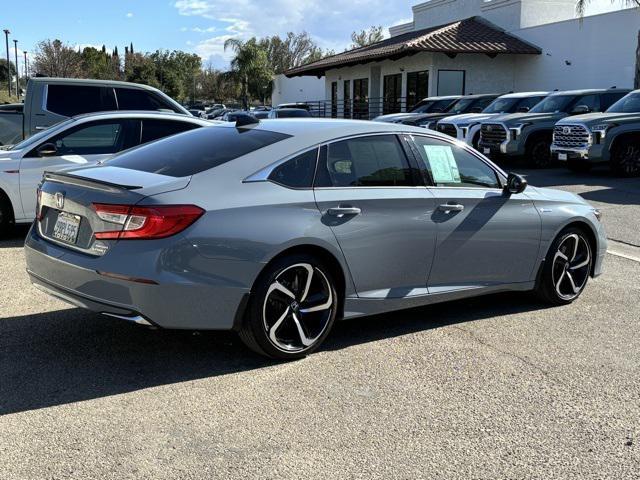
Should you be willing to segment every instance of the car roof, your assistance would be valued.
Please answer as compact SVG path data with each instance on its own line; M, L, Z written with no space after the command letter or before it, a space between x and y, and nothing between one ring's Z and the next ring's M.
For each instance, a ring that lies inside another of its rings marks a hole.
M103 112L95 112L82 114L71 117L75 120L116 119L136 118L159 119L166 119L196 123L204 125L211 122L205 119L193 116L171 112L136 111L107 111Z
M49 77L32 77L29 81L36 83L59 84L66 84L81 85L85 84L104 85L114 86L154 91L154 92L159 90L148 85L122 81L110 80L86 79L67 78Z
M510 93L503 95L498 98L525 98L535 96L549 95L552 92L544 91L534 91L530 92L518 92Z
M599 93L615 93L619 92L626 93L630 92L632 90L628 89L611 88L609 89L588 89L574 90L556 91L552 92L550 96L563 95L580 95L592 93L596 94Z
M450 95L448 96L433 96L427 97L421 100L422 101L428 101L447 100L455 100L463 97L460 95Z
M471 94L460 97L462 99L473 98L471 99L479 98L494 97L498 97L504 95L501 93L488 93L486 94Z

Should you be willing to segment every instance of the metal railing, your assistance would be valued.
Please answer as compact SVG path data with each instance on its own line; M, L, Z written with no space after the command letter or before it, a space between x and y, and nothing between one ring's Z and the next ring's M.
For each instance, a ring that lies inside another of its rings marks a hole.
M372 119L378 116L382 115L409 111L416 103L413 99L409 103L406 97L395 98L381 97L379 98L370 98L363 100L321 100L296 102L307 106L309 111L313 117L324 118Z

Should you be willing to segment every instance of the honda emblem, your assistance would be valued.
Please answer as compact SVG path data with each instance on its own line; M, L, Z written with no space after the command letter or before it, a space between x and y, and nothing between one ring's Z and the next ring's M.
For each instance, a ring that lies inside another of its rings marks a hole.
M64 209L64 200L65 202L64 193L62 192L56 192L55 195L55 200L56 208L60 210Z

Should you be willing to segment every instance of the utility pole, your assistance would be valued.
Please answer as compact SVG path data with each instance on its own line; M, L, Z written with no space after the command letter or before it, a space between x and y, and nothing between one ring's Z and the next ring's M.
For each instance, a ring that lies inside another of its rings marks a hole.
M11 83L10 66L9 47L9 43L8 36L10 32L8 29L4 29L5 36L6 40L6 49L7 71L8 93L10 97L11 95Z
M15 61L16 79L16 97L20 98L19 97L19 77L18 56L18 52L17 47L18 41L15 39L13 40L14 44Z
M27 54L27 50L23 51L24 55L24 72L25 82L29 81L28 80L28 71Z

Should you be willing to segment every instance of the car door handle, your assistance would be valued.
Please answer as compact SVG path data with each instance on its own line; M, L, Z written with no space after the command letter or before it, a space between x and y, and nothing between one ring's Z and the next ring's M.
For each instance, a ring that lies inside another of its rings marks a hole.
M336 207L332 207L327 210L328 214L333 216L342 217L346 215L357 215L361 213L361 209L356 207L348 206L341 206Z
M460 204L450 203L446 203L448 204L442 204L438 206L438 210L442 211L446 213L455 212L459 212L464 210L464 205Z

